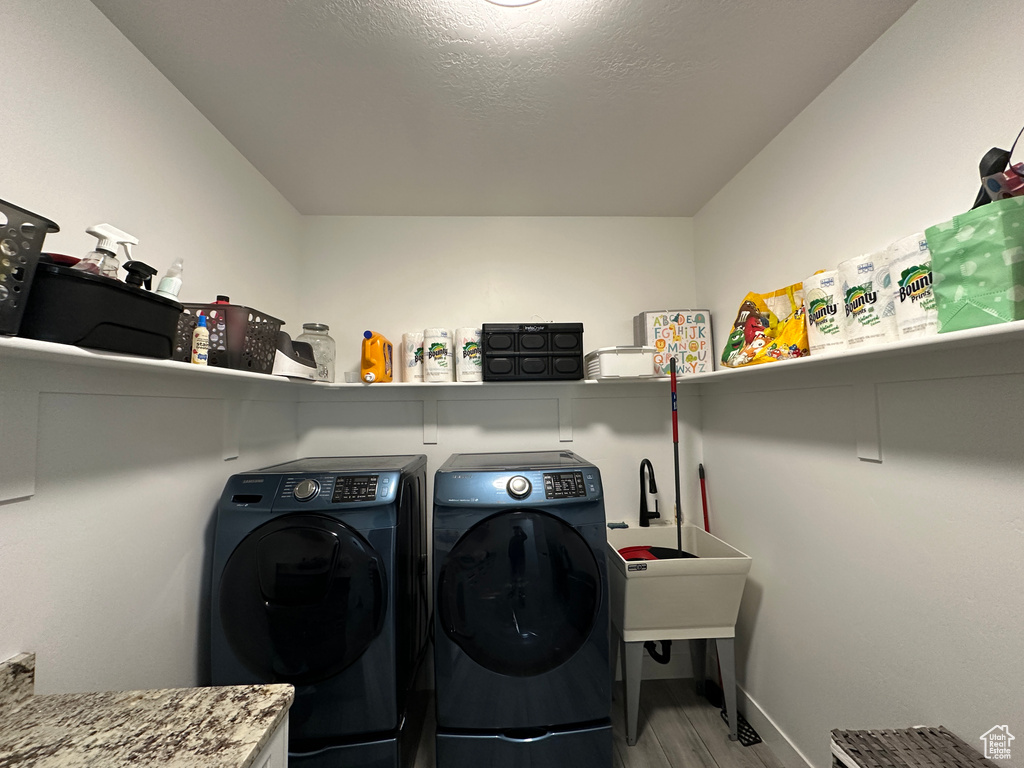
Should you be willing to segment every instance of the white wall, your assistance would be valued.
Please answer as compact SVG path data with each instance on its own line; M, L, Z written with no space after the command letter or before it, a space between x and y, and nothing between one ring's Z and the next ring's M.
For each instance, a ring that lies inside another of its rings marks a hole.
M3 460L25 460L16 481L34 480L33 496L0 503L0 605L2 609L1 657L27 650L37 653L37 692L191 686L204 680L209 571L208 552L213 511L227 475L295 457L295 405L290 392L244 392L160 373L130 373L109 369L87 370L60 364L5 360L0 373L0 405L10 413L36 408L36 424L4 439Z
M979 736L997 723L1024 733L1024 667L1020 662L1024 601L1020 513L1024 482L1021 345L912 356L890 363L846 364L804 377L793 374L753 379L742 385L702 386L703 450L711 484L714 529L754 558L738 634L741 685L814 766L827 766L829 729L943 724L980 749ZM1000 43L1024 34L1019 0L997 0L968 6L955 0L920 0L695 217L698 293L723 329L746 291L777 288L967 210L978 188L977 162L992 145L1008 147L1023 122L1017 104L1024 50ZM874 417L854 410L852 384L877 385L883 463L858 461L854 435L858 419Z
M141 239L133 255L163 273L177 255L184 256L185 270L180 299L191 302L212 301L218 293L228 293L233 300L290 321L295 307L296 275L290 265L298 251L301 216L88 0L9 0L4 7L4 42L0 54L5 107L0 113L0 141L6 149L0 198L56 221L62 231L46 238L45 250L82 256L97 244L84 230L93 223L108 222Z
M295 404L276 395L229 393L152 376L92 372L56 364L34 364L5 357L0 362L0 493L26 481L13 475L30 472L36 488L32 498L0 502L0 659L24 651L36 651L39 692L196 684L202 677L199 643L206 574L203 560L211 511L229 473L295 456ZM291 321L296 303L296 273L280 266L298 251L301 217L87 0L12 0L3 5L4 44L0 48L4 109L0 111L0 144L5 148L1 198L57 221L63 231L46 239L46 250L82 256L95 242L83 230L104 220L135 234L142 242L134 255L163 271L177 254L185 257L183 301L207 301L220 293ZM226 430L224 408L254 416ZM224 440L239 444L238 460L224 462ZM255 401L225 407L225 398Z
M642 310L690 307L695 299L693 264L692 220L681 218L436 217L311 217L307 220L302 277L302 322L327 322L338 345L338 372L358 368L362 331L377 330L398 345L402 333L430 327L462 327L488 322L584 322L584 349L633 344L631 318Z

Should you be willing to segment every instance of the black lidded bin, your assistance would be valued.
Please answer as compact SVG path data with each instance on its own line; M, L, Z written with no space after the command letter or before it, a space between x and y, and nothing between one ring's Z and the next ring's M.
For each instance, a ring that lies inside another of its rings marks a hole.
M484 382L522 381L582 380L585 372L582 341L583 323L509 324L494 324L486 323L482 325L483 377Z
M110 278L73 269L41 260L36 267L33 286L24 310L19 335L29 338L101 350L161 359L171 358L175 335L182 304Z
M59 231L58 224L5 201L0 200L0 289L0 334L13 335L18 333L36 271L45 235Z

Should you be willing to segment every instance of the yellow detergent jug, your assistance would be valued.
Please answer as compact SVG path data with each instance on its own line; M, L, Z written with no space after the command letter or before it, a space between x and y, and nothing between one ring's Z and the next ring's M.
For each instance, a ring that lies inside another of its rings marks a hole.
M366 330L362 344L361 377L364 382L368 383L391 382L393 378L393 347L390 341L378 333Z

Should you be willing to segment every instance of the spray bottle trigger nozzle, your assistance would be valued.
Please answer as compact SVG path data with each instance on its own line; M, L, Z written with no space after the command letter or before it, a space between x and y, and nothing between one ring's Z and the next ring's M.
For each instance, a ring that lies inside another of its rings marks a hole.
M123 266L128 273L124 283L141 288L144 285L146 289L151 289L152 277L158 272L153 267L140 261L127 261Z

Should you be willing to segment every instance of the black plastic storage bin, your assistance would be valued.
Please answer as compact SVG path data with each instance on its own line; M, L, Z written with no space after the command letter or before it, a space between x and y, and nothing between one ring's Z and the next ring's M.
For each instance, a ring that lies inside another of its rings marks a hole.
M102 350L162 359L170 358L174 348L174 339L182 304L107 277L76 270L44 261L39 262L35 272L33 287L26 304L19 335L30 338Z
M0 334L13 335L18 333L35 273L45 234L59 232L57 224L5 201L0 200Z
M486 324L482 325L483 369L483 380L487 382L510 381L576 380L584 379L583 348L582 341L583 323L511 324Z
M178 322L174 359L190 363L192 336L200 314L206 316L210 342L208 363L212 366L265 374L272 374L277 345L278 334L284 321L246 306L231 304L202 304L186 303Z

